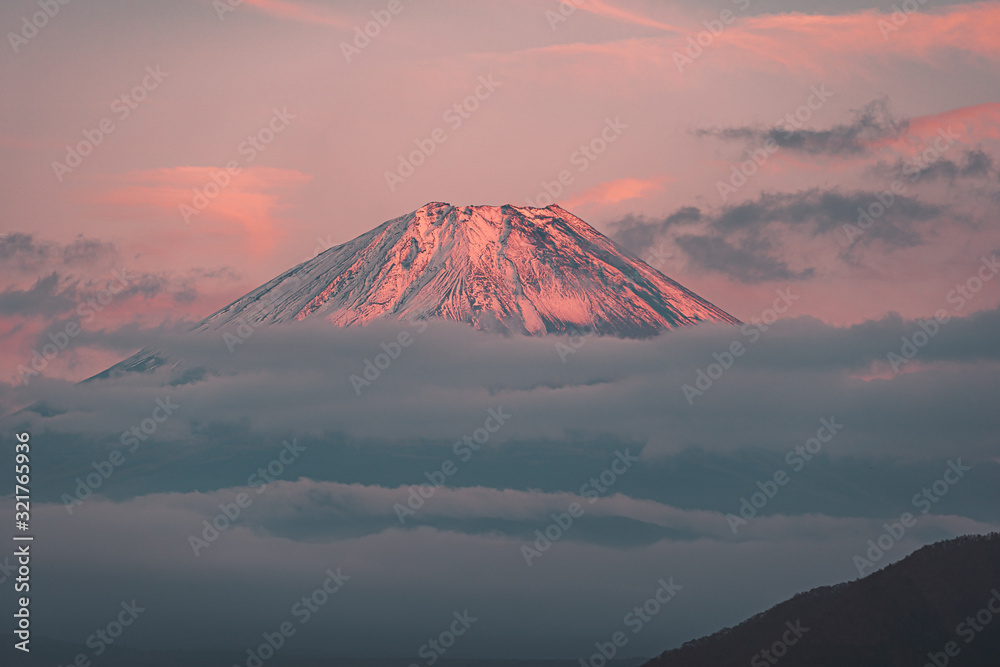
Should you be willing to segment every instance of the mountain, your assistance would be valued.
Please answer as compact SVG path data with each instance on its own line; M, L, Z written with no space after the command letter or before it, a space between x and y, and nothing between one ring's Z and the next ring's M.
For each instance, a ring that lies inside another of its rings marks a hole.
M363 325L380 318L418 319L439 318L463 322L483 330L538 335L549 333L586 332L641 338L669 328L706 321L738 324L738 320L631 255L582 220L559 207L471 206L459 208L443 203L430 203L411 213L392 220L283 273L202 321L195 330L218 330L236 321L263 324L323 317L335 326Z
M967 536L926 546L902 560L856 581L814 589L796 596L736 626L687 643L648 662L642 667L762 667L780 662L781 667L910 667L954 665L964 667L996 667L1000 662L1000 532L982 536Z
M639 338L677 327L705 322L741 323L735 318L633 256L584 221L554 204L545 208L505 206L469 206L458 208L445 203L430 203L413 212L391 220L286 271L196 324L193 332L211 332L242 325L260 326L322 317L335 326L365 325L381 318L406 320L441 319L463 322L485 331L531 335L591 333ZM180 369L181 361L166 358L159 349L146 348L88 380L107 378L131 372L148 372L169 364Z

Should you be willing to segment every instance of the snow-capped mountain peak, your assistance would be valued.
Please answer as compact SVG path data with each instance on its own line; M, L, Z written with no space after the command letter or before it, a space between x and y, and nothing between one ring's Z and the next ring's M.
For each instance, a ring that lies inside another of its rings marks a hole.
M417 319L440 318L465 322L483 330L538 334L582 331L625 336L642 336L673 327L705 321L739 323L736 319L628 253L590 225L560 207L470 206L458 208L445 203L430 203L413 212L387 222L346 243L330 249L280 275L201 322L196 330L217 330L238 319L254 325L322 317L337 326L364 325L380 318Z

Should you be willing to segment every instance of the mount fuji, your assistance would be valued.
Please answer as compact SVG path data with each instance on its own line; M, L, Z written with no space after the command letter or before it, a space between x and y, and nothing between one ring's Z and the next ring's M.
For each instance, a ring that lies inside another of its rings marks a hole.
M487 331L533 335L584 332L642 338L666 329L702 322L740 323L735 318L629 254L584 221L559 207L469 206L458 208L445 203L430 203L415 211L389 221L352 240L330 249L276 277L197 324L195 331L214 331L239 321L255 326L321 317L336 326L365 325L383 317L410 320L438 318L462 322Z
M194 325L192 332L215 332L238 325L261 326L321 317L338 327L368 324L381 319L415 320L442 319L462 322L484 331L530 335L591 333L631 338L648 337L668 329L705 322L740 324L737 319L633 256L585 222L555 204L544 208L504 206L469 206L458 208L445 203L430 203L415 211L388 221L353 240L330 249L280 275ZM172 363L157 349L147 347L91 379L106 378L126 372L146 372Z

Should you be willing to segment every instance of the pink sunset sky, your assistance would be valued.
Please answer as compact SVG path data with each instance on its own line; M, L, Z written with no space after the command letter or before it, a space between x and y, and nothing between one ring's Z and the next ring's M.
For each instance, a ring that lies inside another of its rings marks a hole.
M92 344L94 333L196 321L297 263L429 202L529 205L545 193L673 278L742 320L760 315L788 287L801 297L788 316L810 315L838 327L897 313L909 318L930 316L1000 248L1000 3L913 3L920 11L894 14L891 5L814 3L794 8L778 2L650 2L639 0L344 1L264 0L67 3L47 17L36 2L16 0L0 6L6 44L0 76L0 189L0 377L9 378L51 334L76 320L87 334L47 369L49 375L79 380L122 358L121 352ZM112 271L126 271L127 287L98 311L80 309L114 278ZM958 316L998 306L1000 297L995 280L969 299ZM865 229L845 227L881 195L887 206ZM751 175L731 180L742 164Z

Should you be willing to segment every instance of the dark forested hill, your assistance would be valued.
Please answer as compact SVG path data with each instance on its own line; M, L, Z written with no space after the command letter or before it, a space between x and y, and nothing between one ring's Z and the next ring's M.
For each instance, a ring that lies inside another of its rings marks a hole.
M926 546L899 562L854 581L804 592L736 626L687 643L650 661L644 667L762 667L779 663L782 667L911 667L955 665L959 667L1000 667L1000 532L983 536L967 536Z

